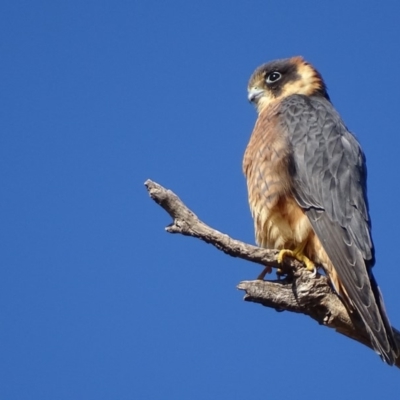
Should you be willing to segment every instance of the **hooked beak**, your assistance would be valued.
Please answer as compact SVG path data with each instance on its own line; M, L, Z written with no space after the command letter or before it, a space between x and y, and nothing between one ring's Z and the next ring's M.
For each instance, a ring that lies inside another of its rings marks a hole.
M248 92L248 100L251 102L257 102L259 98L263 95L264 91L263 89L260 89L256 87L252 87Z

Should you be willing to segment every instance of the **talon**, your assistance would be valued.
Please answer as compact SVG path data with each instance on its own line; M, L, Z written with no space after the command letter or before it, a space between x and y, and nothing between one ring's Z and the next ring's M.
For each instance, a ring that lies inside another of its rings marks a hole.
M315 265L310 259L303 255L301 255L299 254L294 257L305 264L307 270L316 274L316 269Z
M293 251L292 250L284 249L279 252L277 259L278 263L281 264L286 256L292 257L305 264L307 270L311 272L313 272L313 277L315 277L317 272L317 270L315 264L307 257L303 254L302 253L303 247L299 247Z
M282 249L284 250L280 250L280 251L277 258L277 262L280 264L282 264L284 260L284 258L288 256L291 257L296 258L296 256L293 251L286 249Z
M311 275L312 278L315 278L317 274L317 269L314 265L314 268Z

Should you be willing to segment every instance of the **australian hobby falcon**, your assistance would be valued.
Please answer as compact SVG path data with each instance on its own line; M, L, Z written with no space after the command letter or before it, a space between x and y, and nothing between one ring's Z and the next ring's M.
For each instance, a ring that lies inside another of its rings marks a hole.
M357 312L362 320L376 352L389 364L393 365L398 354L391 326L386 315L382 297L371 270L375 262L366 189L366 167L364 154L358 142L348 130L330 101L324 81L316 69L300 57L293 58L273 61L256 69L250 79L248 87L248 98L257 107L258 117L244 156L243 167L247 180L249 203L254 220L256 240L261 247L280 249L280 261L287 255L291 255L305 262L307 268L313 269L315 265L322 266L336 290L351 313Z

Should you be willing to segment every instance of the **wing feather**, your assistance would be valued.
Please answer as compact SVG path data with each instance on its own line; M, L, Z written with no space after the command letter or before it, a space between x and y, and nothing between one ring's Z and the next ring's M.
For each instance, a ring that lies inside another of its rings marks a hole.
M322 244L346 292L342 297L348 295L347 302L357 310L366 327L375 350L390 364L394 363L397 351L390 324L386 315L382 298L371 271L375 261L366 193L366 170L365 157L355 137L349 132L336 111L328 100L320 96L308 97L301 95L292 95L283 100L280 111L280 120L283 132L287 133L292 149L293 194L297 202L305 211L317 236Z

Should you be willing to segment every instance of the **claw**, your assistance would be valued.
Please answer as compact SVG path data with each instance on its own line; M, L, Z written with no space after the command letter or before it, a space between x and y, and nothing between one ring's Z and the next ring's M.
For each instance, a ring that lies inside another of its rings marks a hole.
M280 264L282 264L284 260L284 258L288 256L291 257L296 258L293 251L292 250L284 249L282 250L280 250L280 251L277 258L277 262Z
M288 256L296 259L301 262L305 264L307 270L311 272L313 272L313 277L315 277L317 272L317 269L312 261L302 253L303 248L301 247L300 247L294 250L294 251L286 249L281 250L278 255L277 260L280 265L284 260L284 258Z
M314 264L313 271L312 269L311 273L312 271L311 278L315 278L317 274L317 269ZM307 269L308 271L308 268Z

